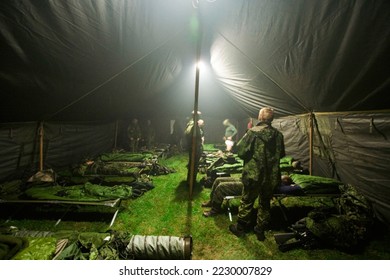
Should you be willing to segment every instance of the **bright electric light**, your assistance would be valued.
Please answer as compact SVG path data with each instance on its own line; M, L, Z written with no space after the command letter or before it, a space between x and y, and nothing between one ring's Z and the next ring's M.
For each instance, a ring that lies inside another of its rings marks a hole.
M196 68L200 70L204 69L205 67L204 63L202 61L198 61L196 64Z

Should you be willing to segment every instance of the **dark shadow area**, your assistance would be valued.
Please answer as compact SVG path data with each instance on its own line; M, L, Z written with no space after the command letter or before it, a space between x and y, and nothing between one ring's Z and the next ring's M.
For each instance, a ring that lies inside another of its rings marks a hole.
M293 224L299 220L307 216L308 213L316 208L311 206L295 206L285 207L284 205L278 206L280 205L275 205L271 207L271 219L270 230L285 230ZM230 206L230 211L233 218L238 214L238 207L239 206L235 205ZM229 218L228 211L225 206L225 213L220 215L225 215L228 220ZM256 210L253 214L253 223L256 224Z
M192 197L192 200L198 198L203 189L202 183L197 181L195 185L193 187L192 194L190 197L189 185L188 187L187 181L184 180L180 182L175 191L175 201L186 201L191 199Z
M75 221L101 222L110 223L117 208L106 208L104 211L100 208L92 206L82 206L68 205L64 206L60 205L36 205L26 204L24 205L0 205L0 219L5 221L20 220L24 219L37 221L42 220L51 220L56 221L60 219L63 221Z
M193 205L192 201L197 198L200 194L203 188L201 183L200 182L196 182L196 183L193 187L192 194L190 195L189 185L188 187L187 181L183 180L179 184L175 190L175 196L174 200L179 202L183 202L187 201L187 212L185 224L185 230L188 234L192 232L192 215Z
M189 187L187 183L188 182L184 180L179 183L179 184L175 190L175 196L174 200L176 201L183 202L187 201L187 212L185 224L185 232L189 234L190 233L192 232L192 224L193 200L197 198L200 194L203 188L201 183L199 182L195 182L197 183L193 186L192 195L190 195Z
M192 231L192 211L193 205L192 207L192 202L189 200L187 204L187 212L185 226L185 231L189 236Z
M293 224L303 218L306 217L309 212L315 209L315 207L307 206L296 206L286 207L284 205L280 206L275 206L271 208L271 222L270 229L275 230L285 230Z
M390 251L390 227L381 222L377 220L374 220L374 222L373 226L370 230L369 235L369 237L365 243L363 244L364 248L359 248L362 250L366 249L371 250L376 250L381 254L387 255ZM384 247L383 244L387 244Z

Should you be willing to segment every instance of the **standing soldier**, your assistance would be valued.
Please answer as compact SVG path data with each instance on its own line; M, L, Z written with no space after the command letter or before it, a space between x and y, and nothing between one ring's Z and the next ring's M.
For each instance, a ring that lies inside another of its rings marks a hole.
M138 121L138 119L134 118L130 124L127 129L127 134L129 142L130 151L133 152L137 152L138 150L138 146L142 136L142 134Z
M225 119L222 124L226 127L224 136L223 140L224 139L226 147L226 152L231 153L234 145L234 138L235 136L238 132L235 126L231 123L229 119Z
M280 159L285 156L284 139L283 134L276 129L271 124L274 116L273 109L267 107L260 110L258 118L259 123L248 131L238 143L237 146L238 155L244 162L242 174L242 181L244 186L237 219L237 223L229 227L230 231L237 236L241 237L247 232L251 230L253 207L254 203L257 197L259 206L257 212L256 224L253 229L259 241L263 241L265 238L264 232L270 224L270 202L274 192L281 184Z
M198 173L199 162L203 151L203 144L202 140L204 135L203 130L204 121L200 119L201 113L199 110L195 116L194 110L192 113L192 118L188 122L185 129L184 133L186 136L188 153L189 159L188 165L187 179L187 183L190 184L190 180L191 174L190 169L193 165L194 169L193 180L192 184L196 182L196 177ZM194 129L196 137L193 139L194 133ZM194 159L191 157L194 152ZM195 142L193 147L193 141ZM194 160L194 162L191 161ZM195 123L194 121L195 118Z
M152 124L151 120L147 120L147 122L144 128L144 137L145 145L147 150L151 150L154 146L155 142L155 130Z
M201 144L203 147L205 138L204 127L205 123L203 119L199 119L198 121L198 125L200 132L201 140ZM203 152L203 149L202 150Z

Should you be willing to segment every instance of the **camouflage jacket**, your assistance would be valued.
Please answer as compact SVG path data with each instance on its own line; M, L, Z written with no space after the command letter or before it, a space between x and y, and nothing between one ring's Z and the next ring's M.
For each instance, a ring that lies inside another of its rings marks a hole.
M244 162L242 177L244 184L249 181L255 181L261 184L266 184L275 188L280 185L280 159L285 156L284 138L282 133L270 125L264 123L260 123L247 131L237 144L237 151L238 155Z
M139 125L130 124L127 129L127 134L128 138L130 138L137 139L142 137L142 133L141 129Z
M191 119L187 124L184 133L187 138L187 142L188 140L190 144L191 143L193 135L194 123L193 119L192 121ZM196 126L196 136L195 140L198 146L201 145L202 145L202 137L204 136L204 132L197 124Z

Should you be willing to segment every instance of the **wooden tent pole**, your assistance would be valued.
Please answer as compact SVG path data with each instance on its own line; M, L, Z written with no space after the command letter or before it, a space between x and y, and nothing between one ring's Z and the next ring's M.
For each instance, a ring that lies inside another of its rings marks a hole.
M200 72L199 67L196 67L195 84L195 93L193 113L193 126L191 146L191 153L190 166L189 183L189 195L190 195L189 199L192 200L193 187L194 187L196 180L197 170L195 170L195 166L197 166L196 162L197 158L197 152L198 154L197 148L198 150L197 142L198 134L197 136L198 131L197 126L198 128L197 120L199 119L198 114L198 107L199 85L199 80ZM200 56L200 51L198 46L198 48L197 55L198 61Z
M40 144L39 153L40 154L39 161L39 170L42 171L43 171L43 151L44 133L43 122L41 122L39 129Z
M196 180L197 171L194 167L198 165L194 162L197 160L196 154L197 156L198 150L197 152L198 147L196 142L197 136L197 131L198 109L199 84L200 70L198 65L200 58L201 54L202 28L199 15L199 7L195 10L197 11L196 16L197 23L198 23L196 35L197 44L196 53L196 64L195 84L195 88L193 114L193 129L191 145L191 158L189 162L189 177L188 175L189 183L188 181L189 187L189 199L192 200L192 196L193 190Z
M118 121L117 119L115 125L115 129L114 144L114 150L118 149L117 148L117 144L118 130Z
M312 175L313 163L313 130L314 132L313 122L314 114L312 113L310 113L309 118L309 174Z

